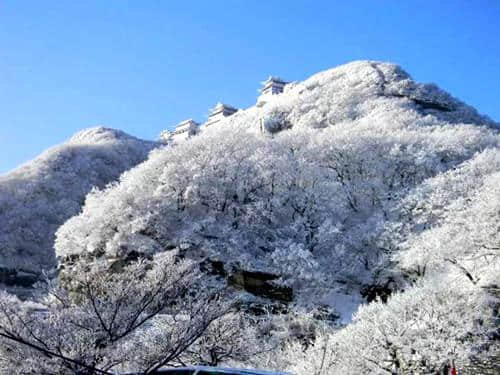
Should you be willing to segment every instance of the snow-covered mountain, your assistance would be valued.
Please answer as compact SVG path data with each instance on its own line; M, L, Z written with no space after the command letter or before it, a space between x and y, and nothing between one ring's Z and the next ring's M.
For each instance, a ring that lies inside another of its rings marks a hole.
M94 188L102 188L107 184L117 179L122 172L145 160L149 152L158 144L137 139L117 130L96 127L79 132L66 142L48 150L35 159L0 177L0 283L29 285L36 279L42 269L48 269L55 265L55 254L53 248L54 234L58 227L68 219L79 212L87 194Z
M349 374L370 373L434 373L447 357L466 365L473 358L490 358L498 352L498 295L498 276L500 272L500 125L433 85L417 83L397 65L361 60L320 73L304 81L286 85L283 93L260 98L258 105L240 111L212 125L202 127L196 136L148 152L155 146L109 130L91 130L92 136L78 135L67 144L47 152L34 162L0 179L0 250L5 267L38 268L33 264L52 265L51 246L56 229L54 249L66 276L71 277L72 265L89 262L106 263L113 272L137 257L176 249L184 257L202 260L202 268L229 284L252 302L278 301L285 311L322 313L322 319L335 320L348 326L325 338L330 345L289 348L285 360L275 353L268 367L285 368L298 374L315 373ZM100 134L110 134L111 141L97 142Z
M477 190L499 170L498 148L500 139L495 123L435 86L416 83L398 65L361 61L320 73L303 82L290 84L283 94L271 96L258 106L242 110L218 123L202 130L200 134L174 146L155 150L147 161L122 175L118 184L88 194L82 213L68 220L57 232L56 250L59 257L73 257L120 259L136 253L153 254L180 246L191 257L207 257L210 261L223 263L223 273L265 272L275 276L274 284L293 289L294 300L335 304L341 294L354 289L368 294L382 287L395 288L403 275L393 269L394 256L412 238L441 221L436 207L420 196L436 188L434 181L446 181L449 197L439 207L472 193L461 191L467 183ZM415 200L425 207L419 211L411 212ZM480 176L469 176L469 168L481 170ZM453 194L455 183L459 192Z

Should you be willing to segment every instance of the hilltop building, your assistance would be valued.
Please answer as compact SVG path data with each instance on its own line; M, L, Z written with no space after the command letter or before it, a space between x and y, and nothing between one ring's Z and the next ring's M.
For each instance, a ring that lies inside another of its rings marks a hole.
M259 91L260 95L257 100L257 106L261 106L265 104L268 98L273 95L278 95L283 93L285 86L289 83L278 77L271 76L265 81L260 83L263 85Z
M164 143L178 142L189 138L199 133L200 131L200 124L192 119L188 119L178 124L173 131L166 130L160 133L160 141ZM260 83L263 85L259 91L260 95L257 101L257 106L261 106L265 104L267 98L283 93L285 86L290 83L287 82L278 77L271 76L265 81ZM215 124L237 112L237 108L218 102L211 111L206 122L201 127L201 128Z
M259 90L261 94L262 95L274 95L283 93L284 89L284 87L289 83L278 77L276 77L270 76L266 81L262 82L262 86L264 86Z
M239 110L229 105L227 105L219 102L212 110L209 116L207 122L202 126L209 126L214 124L220 121L226 117L230 116Z
M175 130L171 131L163 131L160 135L160 140L166 143L171 141L178 142L186 139L198 133L200 124L192 119L188 119L180 123L176 126Z

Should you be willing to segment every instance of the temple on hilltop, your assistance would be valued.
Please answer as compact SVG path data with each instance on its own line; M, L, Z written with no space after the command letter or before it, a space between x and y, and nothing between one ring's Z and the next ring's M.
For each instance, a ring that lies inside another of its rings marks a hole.
M200 124L192 119L188 119L178 124L173 131L165 131L160 134L160 140L167 143L170 141L178 142L186 139L198 133Z
M205 127L215 124L237 112L237 108L218 102L211 111L206 122L200 127L200 124L192 119L185 120L177 125L173 131L166 130L160 133L160 141L167 144L172 142L177 143L197 134ZM257 101L257 106L263 106L269 97L283 93L285 86L290 83L287 82L278 77L271 76L265 81L260 83L263 85L259 91L260 95Z
M209 126L214 124L220 121L226 117L233 115L238 109L228 105L219 102L216 106L212 109L207 121L203 126Z
M265 82L261 82L262 86L259 91L260 95L257 101L257 105L261 105L265 104L265 99L272 95L277 95L283 93L285 86L289 83L278 77L270 76Z
M276 94L280 94L284 91L284 87L289 83L285 81L278 77L276 77L270 76L266 81L262 82L262 88L258 91L260 91L261 95Z

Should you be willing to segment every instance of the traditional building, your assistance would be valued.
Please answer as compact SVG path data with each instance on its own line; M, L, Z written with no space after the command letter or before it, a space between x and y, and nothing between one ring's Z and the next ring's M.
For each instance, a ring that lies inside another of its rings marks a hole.
M261 95L265 95L272 94L270 95L280 94L284 91L284 87L289 83L285 81L278 77L276 77L270 76L266 81L262 82L263 87L260 90Z
M191 119L188 119L178 124L173 131L164 131L160 134L160 138L163 142L167 143L171 141L178 142L186 139L198 133L200 124L195 121Z
M163 130L159 135L159 140L161 143L168 144L171 139L172 132L168 130Z
M178 124L173 131L164 130L160 135L160 141L164 143L176 143L186 139L199 133L205 127L215 124L237 112L238 109L228 105L219 102L211 111L206 122L200 127L200 124L191 119L186 120ZM262 87L259 91L260 95L257 101L257 106L263 106L271 96L283 93L285 86L289 83L277 77L270 76L266 81L262 82Z
M203 125L205 126L209 126L214 124L218 122L226 117L230 116L236 112L237 112L237 109L228 105L219 102L212 110L209 116L207 122Z
M262 94L258 98L257 105L261 106L261 105L265 104L267 98L272 95L277 95L283 93L285 86L289 83L277 77L270 76L266 81L260 83L263 85L259 91Z

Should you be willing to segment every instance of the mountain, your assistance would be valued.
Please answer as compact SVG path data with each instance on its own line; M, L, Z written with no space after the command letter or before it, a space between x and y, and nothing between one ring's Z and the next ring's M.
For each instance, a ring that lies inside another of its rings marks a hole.
M123 174L117 184L90 193L80 214L70 219L57 231L55 247L59 258L108 259L112 261L179 248L189 257L200 258L215 266L220 274L254 294L262 294L305 305L324 304L335 308L346 322L365 296L370 300L381 294L397 290L411 273L397 268L395 258L413 237L441 222L435 206L423 204L432 196L442 207L473 193L461 191L467 184L477 190L499 170L498 149L500 139L497 124L435 86L417 83L397 65L361 60L320 73L302 82L287 85L284 93L268 97L257 106L242 110L216 124L201 129L198 135L176 145L155 150L146 162ZM441 203L432 190L437 189L435 181L442 181L450 197ZM423 206L422 211L408 212L415 199ZM270 292L258 292L256 285L269 284ZM427 219L414 218L417 213Z
M49 269L57 265L53 248L54 234L58 227L71 217L79 213L87 195L93 188L103 188L109 183L117 179L122 172L145 160L152 149L157 146L154 142L143 141L116 130L97 127L79 132L66 142L46 151L35 159L0 177L0 281L8 285L29 285L38 278L42 269Z
M34 264L53 265L52 238L62 280L70 280L77 266L104 265L111 275L140 257L175 250L179 257L199 260L201 270L229 288L245 302L243 312L270 320L254 340L278 339L280 347L257 358L259 367L280 368L299 374L437 373L450 358L467 373L472 365L495 364L500 352L498 329L500 256L500 125L434 85L418 83L396 64L359 60L315 75L305 81L286 84L283 94L262 96L255 105L202 128L193 136L150 151L156 146L103 128L91 132L123 135L107 143L82 135L0 180L0 220L10 225L1 227L1 253L10 268L38 269Z

